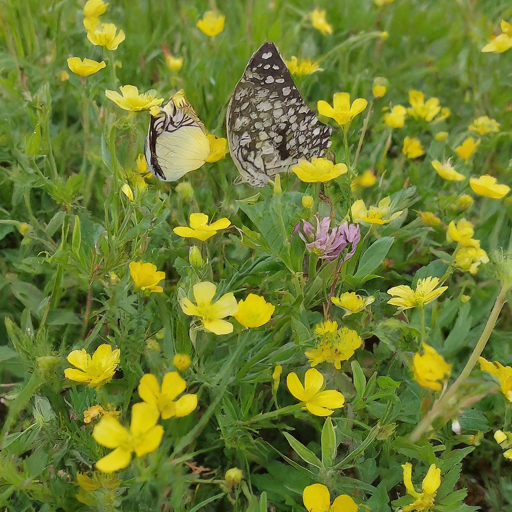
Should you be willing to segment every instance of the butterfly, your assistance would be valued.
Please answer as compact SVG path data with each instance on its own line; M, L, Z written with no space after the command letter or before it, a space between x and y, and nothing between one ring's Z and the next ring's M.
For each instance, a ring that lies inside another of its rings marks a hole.
M331 128L321 123L305 103L296 87L292 77L279 51L273 42L265 42L252 56L240 80L237 84L228 107L226 120L228 139L231 155L244 181L255 187L264 187L272 176L287 171L301 159L310 160L314 157L323 157L331 144Z
M152 115L145 143L144 152L149 170L162 181L176 181L189 172L197 169L203 165L210 152L210 146L204 126L181 90L172 96L168 102L163 105L158 114Z

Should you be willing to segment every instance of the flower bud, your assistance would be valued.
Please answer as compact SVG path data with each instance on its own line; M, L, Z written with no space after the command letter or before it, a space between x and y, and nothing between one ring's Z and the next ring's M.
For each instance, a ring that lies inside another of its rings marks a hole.
M187 201L191 200L194 196L194 190L192 186L189 182L180 182L176 187L175 189L181 199Z
M434 135L434 139L437 141L445 141L447 140L449 135L448 132L442 131L440 132L439 132Z
M158 342L155 338L149 338L146 343L146 345L147 349L156 352L160 352L161 348Z
M314 204L314 200L313 197L309 196L303 196L302 199L302 206L305 208L312 208Z
M161 329L155 334L155 338L158 340L162 340L164 338L165 332L164 334L164 329Z
M120 282L120 278L114 272L110 272L109 281L111 285L115 285L119 283Z
M201 268L204 264L204 259L203 261L199 248L196 246L194 246L190 248L189 253L189 262L191 266L197 269Z
M504 289L508 289L512 288L512 252L509 250L504 252L503 249L492 251L491 255L491 259L493 266L494 273L496 278L501 284Z
M467 194L463 194L456 200L455 204L455 208L460 211L464 211L468 210L473 206L474 202L473 198Z
M380 98L384 96L386 94L387 90L387 80L381 77L378 77L374 79L372 88L372 92L375 98Z
M129 201L134 201L134 197L133 192L131 188L128 184L125 183L122 187L121 189L124 194L131 200Z
M29 231L31 230L31 226L29 224L25 223L20 223L17 227L19 232L24 236L26 236Z
M189 367L191 363L191 359L189 355L185 354L176 354L173 359L173 365L177 370L181 371L185 371Z
M231 468L226 472L225 477L226 482L227 482L231 485L235 485L239 483L243 478L243 471L237 468Z
M495 432L494 437L497 443L500 444L507 440L507 436L506 435L503 431L499 430Z
M278 173L275 177L274 184L274 194L276 195L280 195L282 194L281 181L280 176Z

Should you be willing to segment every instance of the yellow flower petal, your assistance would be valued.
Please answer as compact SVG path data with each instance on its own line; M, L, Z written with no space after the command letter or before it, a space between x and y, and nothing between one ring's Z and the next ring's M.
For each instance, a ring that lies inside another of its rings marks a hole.
M151 374L145 374L141 379L138 388L138 392L141 399L155 408L159 407L158 406L158 397L160 393L160 387L157 379L155 375Z
M123 448L119 447L103 458L96 462L96 468L100 471L105 473L109 473L120 470L126 468L129 464L131 460L131 451Z
M144 402L133 405L131 414L132 418L131 417L130 431L135 437L143 435L155 426L159 417L159 413L156 408Z
M331 512L358 512L358 506L350 496L346 495L339 495L334 501L331 507Z
M217 335L222 335L229 334L233 332L233 326L231 323L224 320L214 319L216 320L203 320L204 329Z
M162 386L162 392L166 397L168 399L173 400L179 395L186 389L186 381L176 372L169 372L164 375Z
M291 372L287 377L287 386L291 394L297 399L303 403L307 399L306 394L303 386L295 372Z
M330 508L330 495L329 491L326 486L319 484L313 484L305 488L303 492L303 502L305 507L308 512L329 512Z
M139 457L148 453L151 453L157 449L160 445L164 434L164 428L160 425L155 425L138 438L136 438L136 442L134 444L134 449L137 456ZM135 404L134 406L140 404Z
M117 447L130 442L131 438L130 432L119 423L119 421L111 416L103 416L100 421L95 427L93 431L93 437L96 442L108 448L117 448Z
M188 415L192 413L196 409L198 400L196 394L186 394L176 401L176 417L183 417Z

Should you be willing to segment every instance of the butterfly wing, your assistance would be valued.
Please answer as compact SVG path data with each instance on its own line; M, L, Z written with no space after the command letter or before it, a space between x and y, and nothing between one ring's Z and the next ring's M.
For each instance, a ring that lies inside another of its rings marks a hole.
M228 108L227 117L227 132L231 155L243 179L253 186L260 187L265 185L272 176L287 171L301 159L309 159L324 156L330 145L331 128L321 123L305 103L297 89L285 63L276 46L271 42L265 42L251 58L242 77L236 86Z
M197 119L190 117L184 109L176 107L170 100L162 109L159 117L152 117L145 143L145 155L149 170L162 181L176 181L189 172L197 169L203 165L209 154L209 142Z

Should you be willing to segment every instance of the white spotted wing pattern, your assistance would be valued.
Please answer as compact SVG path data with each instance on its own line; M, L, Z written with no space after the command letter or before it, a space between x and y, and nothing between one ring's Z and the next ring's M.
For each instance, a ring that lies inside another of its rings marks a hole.
M236 86L227 111L227 130L230 153L244 181L255 187L262 187L276 174L286 172L301 159L310 160L314 157L323 157L331 144L331 128L321 123L305 103L298 90L279 51L273 42L266 42L252 56L241 79Z

